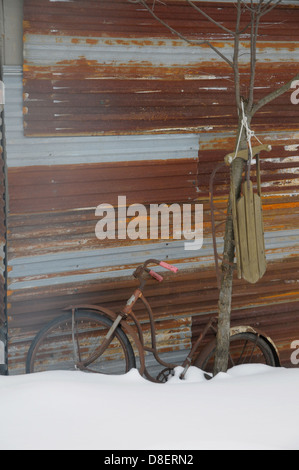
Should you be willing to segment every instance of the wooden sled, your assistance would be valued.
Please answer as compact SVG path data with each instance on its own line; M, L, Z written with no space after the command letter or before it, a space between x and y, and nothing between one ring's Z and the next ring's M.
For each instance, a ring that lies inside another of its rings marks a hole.
M238 279L243 278L250 283L254 284L265 275L267 266L265 253L264 232L261 195L260 160L258 155L256 156L257 180L257 193L254 192L252 181L248 178L242 185L241 197L236 201L234 195L232 198L232 208L234 232L236 253Z

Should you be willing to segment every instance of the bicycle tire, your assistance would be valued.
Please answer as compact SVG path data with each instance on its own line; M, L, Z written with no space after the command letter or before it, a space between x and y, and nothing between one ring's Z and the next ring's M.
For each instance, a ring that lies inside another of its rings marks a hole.
M252 363L250 364L263 364L275 367L276 365L276 361L274 355L270 346L262 337L257 334L248 332L243 332L230 336L230 352L229 354L228 369L237 365ZM198 356L194 362L194 365L204 371L209 373L213 373L213 369L216 347L216 338L207 344Z
M80 357L82 361L87 360L100 344L100 339L106 335L113 323L111 319L102 314L91 311L76 311L74 318L76 328L75 343L77 358L74 357L74 345L72 333L72 313L70 312L55 319L40 330L32 342L27 355L26 364L26 373L59 370L76 370L76 360ZM115 331L115 335L109 346L99 358L89 365L88 370L98 373L116 375L123 374L136 367L135 356L130 342L120 325Z

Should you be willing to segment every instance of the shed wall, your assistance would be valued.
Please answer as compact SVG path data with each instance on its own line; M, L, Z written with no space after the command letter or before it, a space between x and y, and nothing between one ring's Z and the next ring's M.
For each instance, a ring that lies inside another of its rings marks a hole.
M143 30L145 15L123 1L50 2L45 0L27 0L25 4L25 60L23 69L6 67L5 78L7 94L6 129L9 201L8 236L8 299L10 372L24 372L24 360L30 342L37 330L69 303L96 303L118 309L136 285L131 276L134 267L145 259L153 257L168 260L181 268L178 276L167 276L162 286L150 282L147 293L155 311L161 350L177 355L189 348L208 316L217 312L218 292L214 265L208 183L212 170L235 145L235 136L231 81L228 70L206 49L199 58L194 50L168 36L163 29L147 19L150 31ZM236 279L234 284L232 324L249 324L263 330L274 339L280 351L283 364L290 366L291 342L299 338L298 241L298 174L299 158L298 107L291 104L289 93L263 111L255 123L255 130L262 142L272 144L273 152L262 156L263 201L268 269L263 279L254 287ZM126 196L128 204L175 203L202 203L204 207L204 244L199 252L185 251L183 240L110 240L102 243L95 237L96 205L103 203L115 204L119 195ZM259 42L260 61L256 94L268 92L295 73L298 51L296 20L299 10L284 6L271 20ZM215 193L216 208L225 210L229 175L224 171L217 175ZM181 15L180 26L193 32L194 24ZM283 17L284 26L280 38L272 24ZM224 4L211 2L208 6L215 15ZM224 37L213 32L228 52L231 46ZM91 28L91 19L102 17L101 28ZM223 233L220 228L217 234L220 253ZM207 35L207 23L199 35ZM74 32L73 23L83 25ZM140 310L139 314L146 325L146 319ZM219 222L224 214L216 215Z

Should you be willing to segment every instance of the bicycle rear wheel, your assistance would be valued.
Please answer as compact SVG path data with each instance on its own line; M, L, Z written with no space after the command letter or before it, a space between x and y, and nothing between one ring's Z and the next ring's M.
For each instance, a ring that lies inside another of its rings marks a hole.
M56 370L75 370L76 362L82 362L87 361L101 344L110 328L113 323L111 319L104 315L89 311L79 311L75 313L73 321L71 312L56 319L44 327L37 335L33 341L28 352L26 364L26 373ZM89 365L88 369L97 373L118 375L126 373L132 368L136 367L134 352L128 338L119 325L115 332L115 336L103 354Z
M263 338L256 334L247 332L239 333L231 336L230 341L229 361L228 368L243 364L263 364L275 367L276 363L274 355L268 343ZM216 347L216 339L206 345L193 364L206 372L213 373Z

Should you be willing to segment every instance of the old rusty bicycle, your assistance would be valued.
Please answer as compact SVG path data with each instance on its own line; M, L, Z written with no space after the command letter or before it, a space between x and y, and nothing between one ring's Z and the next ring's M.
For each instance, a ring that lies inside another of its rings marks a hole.
M164 281L163 277L149 266L154 263L175 273L179 270L168 263L150 258L137 268L133 274L140 283L121 311L116 313L109 309L96 305L80 305L67 307L64 314L55 319L44 327L36 336L31 345L27 355L26 368L26 373L54 370L76 370L105 374L122 374L137 366L135 351L138 358L138 368L141 375L154 382L164 382L178 364L171 364L161 359L157 348L155 323L152 309L143 292L147 281L151 277L160 282ZM275 367L279 365L279 357L275 346L271 339L261 332L255 330L249 326L239 326L231 329L229 366L246 363L260 363ZM186 372L191 365L198 367L212 376L214 358L216 346L217 319L211 317L192 347L182 366L181 378L185 377ZM138 301L142 302L148 315L150 328L151 346L146 345L142 327L133 310ZM152 353L162 369L156 376L152 376L149 372L146 365L146 357L147 353ZM202 343L207 334L212 331L214 338L202 347Z

